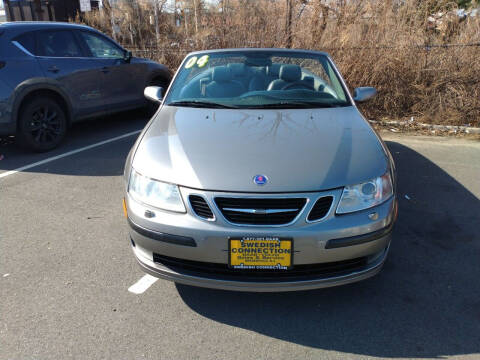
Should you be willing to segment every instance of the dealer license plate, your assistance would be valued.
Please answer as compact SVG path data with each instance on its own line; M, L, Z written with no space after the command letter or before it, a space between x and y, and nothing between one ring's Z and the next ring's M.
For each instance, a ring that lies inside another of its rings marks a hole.
M293 241L290 239L275 237L245 237L241 238L229 238L229 266L234 269L273 270L289 270L292 266Z

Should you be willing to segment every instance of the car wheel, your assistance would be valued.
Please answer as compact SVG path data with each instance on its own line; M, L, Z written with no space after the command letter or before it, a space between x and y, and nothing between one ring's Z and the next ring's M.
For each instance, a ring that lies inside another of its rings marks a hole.
M18 130L17 139L21 145L37 152L42 152L50 150L58 146L65 137L67 126L67 120L65 112L59 104L53 99L49 97L38 97L22 106L18 122Z
M145 112L148 117L152 117L158 109L159 107L159 103L153 101L147 100L147 104L145 107ZM168 83L165 82L161 80L151 80L153 81L149 82L147 86L158 86L163 88L163 93L164 95L168 87Z

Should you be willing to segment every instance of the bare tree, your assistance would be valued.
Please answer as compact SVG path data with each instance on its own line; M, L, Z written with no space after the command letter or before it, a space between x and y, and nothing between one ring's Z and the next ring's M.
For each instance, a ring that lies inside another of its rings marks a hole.
M285 47L287 48L291 48L292 46L292 12L293 14L292 7L292 0L286 0L286 21L285 30L286 40Z
M330 7L324 4L322 0L317 0L314 4L314 20L312 26L312 44L319 44L321 40L327 26L327 22L329 14ZM321 18L321 23L320 21Z

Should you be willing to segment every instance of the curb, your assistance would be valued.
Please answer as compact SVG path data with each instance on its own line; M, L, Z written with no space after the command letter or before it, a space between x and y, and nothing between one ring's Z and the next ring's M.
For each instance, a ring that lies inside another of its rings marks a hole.
M442 125L431 124L421 123L417 123L413 121L383 121L369 120L369 122L373 124L384 125L393 125L406 127L417 126L428 129L446 131L450 131L461 132L469 134L480 134L480 128L474 127L464 126Z

